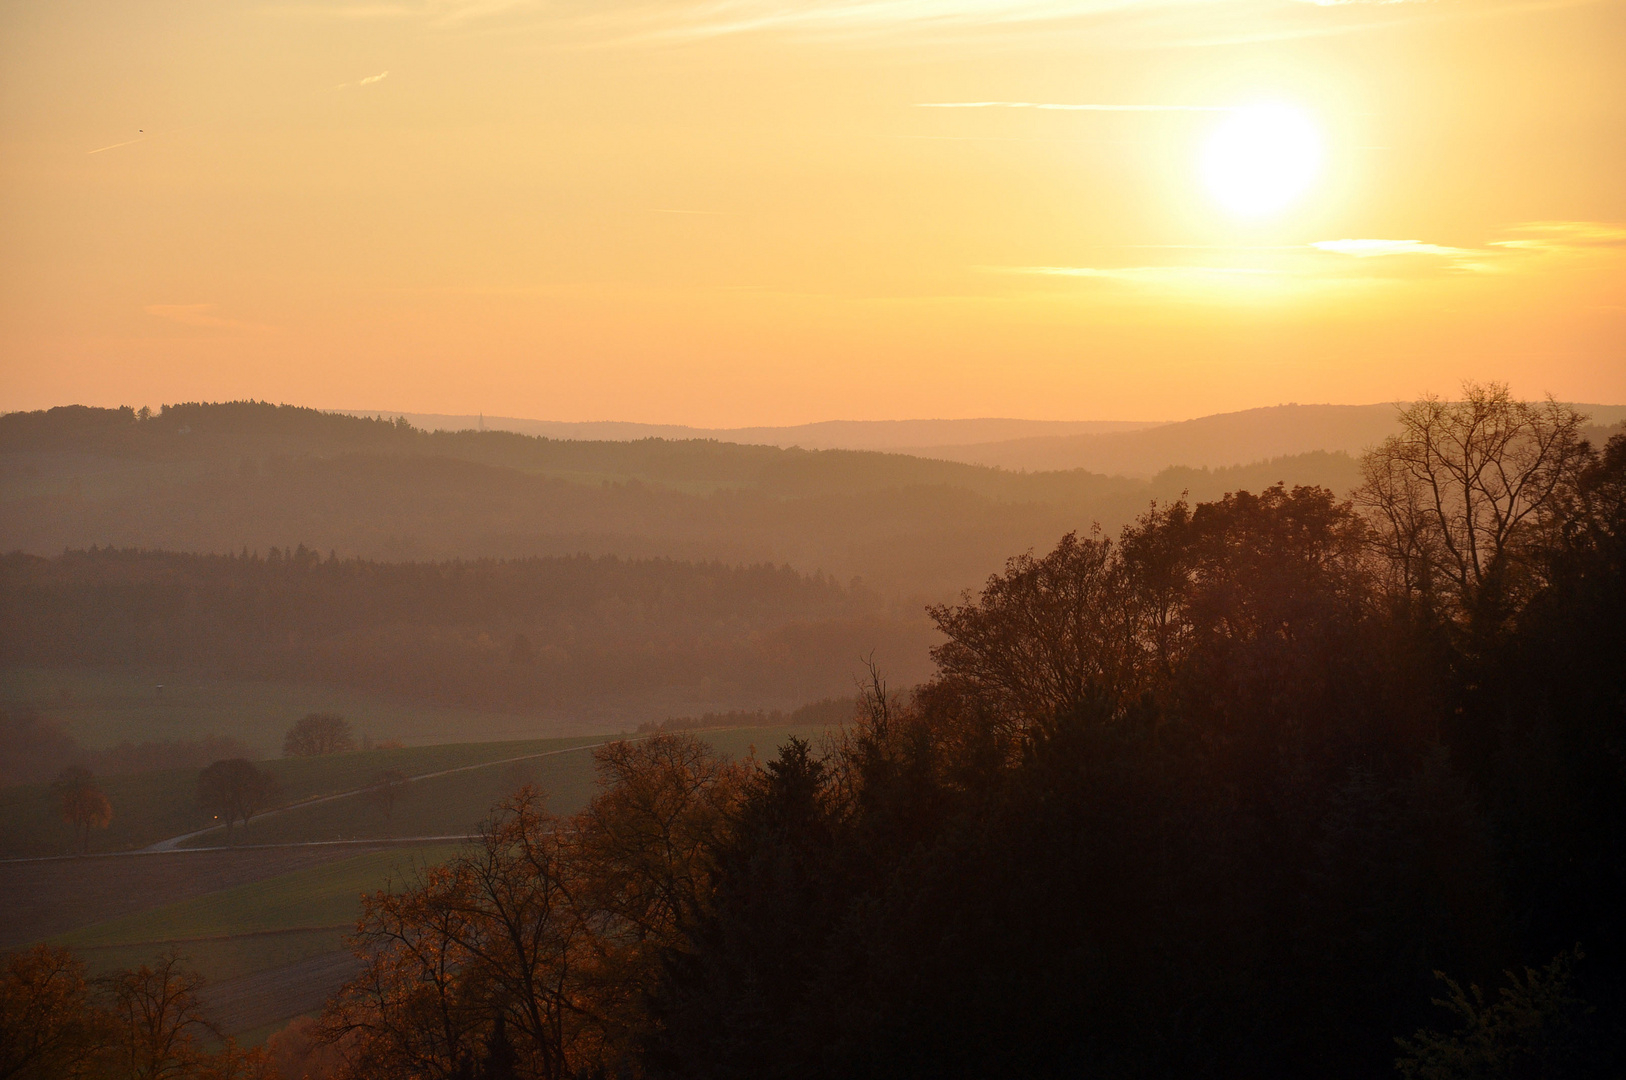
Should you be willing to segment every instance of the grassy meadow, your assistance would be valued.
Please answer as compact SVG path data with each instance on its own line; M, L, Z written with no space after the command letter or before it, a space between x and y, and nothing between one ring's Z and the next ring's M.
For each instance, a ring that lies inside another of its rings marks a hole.
M69 946L85 959L92 975L137 966L173 950L205 979L204 1002L225 1033L256 1044L296 1016L315 1009L347 971L345 938L359 914L359 898L453 855L457 845L428 845L374 850L96 923L55 937L51 943ZM129 868L135 879L155 873L184 872L174 861L198 858L190 853L133 858L140 864ZM266 994L267 983L283 992ZM309 973L326 973L313 982Z
M458 843L401 843L344 854L322 842L463 834L477 827L495 802L524 782L545 790L551 810L566 815L584 807L596 789L591 747L604 739L586 738L424 746L262 762L295 801L363 786L386 767L410 776L459 769L402 786L388 814L375 795L367 792L314 805L293 807L232 831L233 852L182 850L167 853L25 863L19 867L95 870L97 877L116 877L124 887L103 903L121 905L120 913L100 917L87 903L72 929L19 937L71 946L98 973L145 963L173 948L211 983L209 1003L220 1013L226 1032L255 1043L294 1017L312 1009L343 973L344 939L359 913L359 897L454 854ZM115 807L115 826L96 838L97 846L144 844L197 827L192 770L105 778L105 788ZM198 873L199 860L263 858L266 876L229 885L131 910L130 896L160 895L175 879ZM13 849L29 846L29 833L53 827L44 790L37 787L0 790L0 841ZM723 754L771 756L792 734L817 741L824 729L777 727L697 732ZM51 888L78 892L71 871L36 884L29 895ZM327 861L286 870L287 857L333 853ZM227 839L219 830L194 839L192 847L216 847Z
M455 843L371 851L102 922L58 936L54 942L75 948L102 969L133 962L175 944L199 963L210 960L205 974L217 980L249 973L262 961L285 963L301 958L319 943L326 943L319 951L338 949L342 935L355 924L359 895L382 888L418 866L444 861L458 849ZM275 944L286 935L289 944Z
M358 691L311 683L248 681L203 678L194 673L145 667L12 668L0 669L0 707L33 709L60 722L85 746L101 750L125 742L199 739L211 735L231 737L269 757L280 753L284 734L300 717L312 712L336 712L351 721L358 737L411 745L530 739L585 733L586 726L555 718L493 712L388 699Z
M366 786L387 769L411 776L600 743L604 737L575 738L376 749L308 758L276 758L258 763L280 786L275 806L281 807ZM111 826L92 834L91 852L127 851L208 826L212 820L197 806L195 769L106 776L98 780L113 807ZM24 857L63 854L73 850L72 830L58 818L48 785L36 784L0 788L0 857ZM232 843L264 843L343 838L357 833L318 828L314 835L279 823L281 814L232 829ZM448 826L460 833L481 816L465 821L464 804L438 817L428 802L429 812L407 820L437 836ZM559 755L577 760L562 765L561 783L584 791L592 776L590 753ZM316 814L312 821L342 821L356 814L366 796L333 804L327 816L317 813L323 806L285 815L302 820L301 813ZM500 796L507 773L494 765L484 783L475 780L473 787ZM403 805L416 806L414 783L403 786ZM210 845L227 841L224 829L199 840ZM366 835L425 835L391 829ZM366 828L371 820L364 810L356 823ZM565 779L573 770L581 775L581 782Z
M497 801L527 782L546 794L548 810L564 816L584 808L597 788L590 747L603 739L556 740L546 744L487 744L480 748L494 764L398 786L393 804L387 807L374 791L306 807L297 807L251 824L249 833L233 830L240 842L263 844L349 839L379 839L466 834L477 828ZM759 756L772 755L789 736L817 739L821 730L783 727L737 729L698 733L711 745L733 758L756 752ZM193 847L225 842L218 830L186 842ZM504 763L502 758L541 752L549 755ZM573 744L584 747L579 752L566 749ZM373 774L358 769L358 774L370 778Z

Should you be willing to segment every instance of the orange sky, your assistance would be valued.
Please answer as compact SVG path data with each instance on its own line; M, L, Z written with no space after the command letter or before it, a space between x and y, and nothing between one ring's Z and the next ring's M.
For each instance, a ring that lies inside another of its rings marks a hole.
M17 0L0 8L0 409L253 397L327 407L730 425L894 417L1175 418L1285 401L1370 402L1452 390L1462 378L1509 380L1520 394L1626 403L1626 4L1455 0L1384 4L1243 0L342 0L324 3ZM1321 172L1297 204L1255 220L1232 217L1202 185L1198 154L1225 109L1269 99L1312 117L1324 149ZM1111 108L925 108L982 101Z

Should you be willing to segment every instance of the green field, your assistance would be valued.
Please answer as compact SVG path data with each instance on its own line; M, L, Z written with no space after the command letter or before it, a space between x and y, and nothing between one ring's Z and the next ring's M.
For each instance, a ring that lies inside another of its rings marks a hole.
M605 741L603 736L562 739L408 747L305 758L275 759L259 763L279 783L278 813L262 816L230 832L217 828L187 842L189 846L288 843L341 839L460 835L475 829L496 801L526 782L547 793L550 810L566 815L584 806L594 790L595 774L589 746ZM128 851L210 826L212 820L196 805L196 769L101 778L115 814L110 827L92 834L92 852ZM71 853L74 841L68 826L58 818L46 785L22 785L0 790L0 857L28 857ZM756 728L703 733L707 741L732 757L747 753L752 746L767 757L790 735L816 736L816 730ZM385 769L410 777L487 763L499 763L400 785L391 807L368 791L302 808L300 802L366 787ZM550 755L506 764L506 759L539 754Z
M55 937L51 942L74 948L94 975L148 963L173 950L205 979L204 1004L226 1033L257 1043L301 1012L313 1011L351 969L345 940L360 913L360 896L409 879L419 867L446 861L457 851L457 845L433 845L374 850L90 925ZM186 871L174 863L198 855L133 856L141 865L130 868L133 887L143 875Z
M368 785L385 769L411 776L513 757L603 742L603 736L575 738L407 747L304 758L271 759L258 764L278 782L280 790L276 805L283 806ZM198 808L196 794L197 769L102 777L99 781L114 809L110 827L92 834L92 852L131 850L210 825L210 818ZM72 850L73 838L67 825L57 817L47 784L0 788L0 858L61 854ZM233 831L233 842L274 842L260 832L278 819L270 818ZM577 759L575 767L591 780L591 756L585 752L560 756ZM447 818L459 832L468 824L455 814ZM285 842L290 836L285 828L277 833L275 842ZM224 831L210 836L208 843L224 842ZM327 834L296 839L330 839ZM385 835L417 835L391 831ZM501 765L490 771L502 776ZM346 812L356 813L356 802Z
M597 788L590 751L582 750L436 777L401 786L389 813L375 795L368 793L288 811L252 824L248 840L254 843L287 843L327 840L459 835L475 830L496 802L527 782L545 794L549 810L565 816L584 808ZM771 756L790 735L816 739L818 730L789 728L753 728L700 733L710 744L731 757L740 757L755 747L759 756ZM223 842L220 833L211 833L188 842L196 847ZM528 747L535 744L492 744L494 757L511 756L503 747Z
M368 793L288 810L234 831L234 842L282 845L24 863L39 882L25 888L36 919L73 899L84 901L86 874L112 893L82 909L51 941L75 948L96 973L147 963L171 948L179 952L212 984L205 999L227 1033L258 1042L296 1015L318 1008L323 997L348 975L344 939L359 914L359 895L401 881L417 867L444 861L458 849L457 843L412 843L349 854L325 840L462 834L477 826L496 801L524 782L547 791L550 808L563 815L581 809L597 789L590 745L599 740L577 739L419 747L267 762L291 794L306 796L365 783L382 767L421 773L559 750L547 757L488 765L405 784L389 815ZM133 821L144 813L142 839L185 831L192 772L108 778L108 792L127 819L123 838L139 836ZM265 876L255 881L238 865L236 883L178 894L185 898L141 908L130 901L206 872L203 861L263 859ZM697 733L725 755L770 757L791 734L817 740L823 729L757 728ZM0 822L15 833L22 828L18 807L39 807L16 798L14 789L0 794ZM281 859L327 858L289 871ZM215 846L225 838L216 832L196 839L198 846ZM110 916L107 905L117 902L125 913Z
M266 755L279 754L286 730L309 712L335 712L349 718L359 737L422 744L530 739L580 734L589 730L585 725L542 716L495 713L395 700L317 684L203 679L193 673L152 668L111 668L0 669L0 706L31 708L62 723L85 746L100 749L128 742L198 739L208 735L229 736Z
M271 941L288 933L300 940L312 934L327 942L329 952L356 922L359 895L385 887L392 878L398 880L414 866L446 860L459 846L448 844L374 851L99 923L59 936L54 942L72 947L90 957L110 949L147 948L150 954L169 944L185 946L184 952L196 952L195 946L241 938ZM217 979L245 973L237 966L208 973ZM216 950L223 957L233 950Z

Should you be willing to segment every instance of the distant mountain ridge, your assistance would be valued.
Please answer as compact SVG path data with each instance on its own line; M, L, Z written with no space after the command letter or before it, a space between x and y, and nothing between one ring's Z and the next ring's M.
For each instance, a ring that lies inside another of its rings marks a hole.
M564 422L478 414L399 413L383 410L333 410L346 415L380 418L402 417L414 427L429 431L489 430L510 432L553 439L588 441L631 441L650 438L673 440L703 439L750 445L765 445L808 449L893 450L908 446L972 445L1032 438L1125 432L1157 426L1161 421L1046 421L999 418L889 420L858 421L834 420L799 425L716 428L612 421Z
M1398 405L1387 403L1372 405L1282 405L1207 416L1191 420L1126 431L1036 437L953 446L899 448L901 453L1013 469L1049 471L1081 468L1101 474L1148 478L1169 467L1222 468L1319 451L1357 456L1395 432ZM1626 406L1578 404L1572 407L1590 416L1592 425L1605 428L1626 420Z
M392 414L374 410L345 413L365 417L403 416L413 427L428 431L506 431L558 440L611 441L706 439L727 443L821 450L878 450L918 457L1031 472L1083 469L1103 475L1148 479L1169 468L1227 468L1315 452L1359 454L1394 432L1398 404L1340 405L1297 403L1215 414L1179 422L1043 421L995 418L876 421L831 421L784 427L707 428L615 422L568 423L493 416L438 414ZM1577 404L1598 428L1626 422L1626 405Z

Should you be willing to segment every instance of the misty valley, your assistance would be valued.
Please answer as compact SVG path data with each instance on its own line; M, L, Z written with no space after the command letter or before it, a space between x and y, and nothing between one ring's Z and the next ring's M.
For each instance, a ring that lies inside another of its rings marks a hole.
M1618 419L1470 385L1463 400L1388 408L1354 454L1302 407L1090 435L1067 453L1144 455L1134 472L1021 471L916 453L651 438L592 443L245 402L136 411L71 408L0 416L0 532L0 901L5 907L0 1076L355 1078L962 1076L1602 1077L1621 1064L1626 860L1626 439Z

